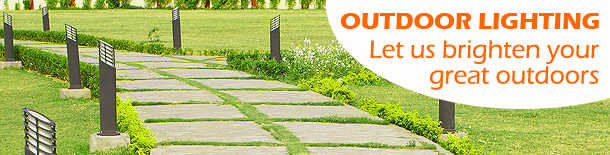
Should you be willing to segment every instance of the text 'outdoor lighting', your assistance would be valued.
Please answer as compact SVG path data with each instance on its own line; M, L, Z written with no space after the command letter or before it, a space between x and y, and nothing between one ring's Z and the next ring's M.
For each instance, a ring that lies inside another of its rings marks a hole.
M26 142L25 147L25 155L56 155L56 124L52 120L40 113L31 109L27 108L23 108L24 114L23 116L25 120L24 123L25 129L24 129Z

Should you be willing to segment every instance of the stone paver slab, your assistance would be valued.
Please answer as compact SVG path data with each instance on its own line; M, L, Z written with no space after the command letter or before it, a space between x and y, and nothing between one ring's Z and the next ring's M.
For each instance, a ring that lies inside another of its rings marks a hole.
M180 81L175 80L171 79L173 80L148 80L128 81L118 81L116 82L118 87L125 89L131 90L136 89L199 89L196 87L192 86Z
M307 147L311 155L438 155L439 153L432 150L423 150L403 149L386 149L364 148L341 147Z
M257 146L157 146L151 150L151 155L198 155L202 154L213 155L285 155L289 153L285 147L279 147Z
M86 53L81 52L78 54L83 55L85 55L97 58L99 57L99 53L95 53L85 52Z
M248 77L252 76L252 75L245 73L236 71L228 70L218 70L198 69L161 69L161 71L164 71L182 78L217 78L238 77Z
M117 78L128 79L147 79L164 78L168 78L150 70L117 70L116 72Z
M276 124L284 126L300 139L301 143L363 143L374 142L392 145L399 145L403 146L406 145L411 141L416 141L416 146L422 146L417 140L418 135L410 132L400 127L393 125L383 125L361 124L344 124L322 123L296 122L276 122Z
M120 64L116 63L115 65L116 69L140 69L137 67L131 66L123 64Z
M149 92L135 92L121 93L117 96L124 98L129 97L135 101L144 102L160 102L177 103L193 101L208 102L223 102L223 100L216 96L206 91L153 91Z
M178 118L185 119L208 118L246 118L238 109L233 106L229 105L205 104L187 104L185 105L170 105L148 106L139 106L135 107L135 111L139 113L139 119L143 120L151 118Z
M99 49L97 48L79 48L79 54L86 53L99 53ZM63 53L67 53L67 50L64 44L63 46L62 44L63 48L50 48L47 50L51 50L57 52Z
M144 62L153 61L170 62L188 62L188 61L171 58L163 57L116 57L116 60L120 62Z
M47 43L39 42L34 42L22 41L18 41L14 40L13 43L14 44L45 44ZM4 40L0 40L0 43L4 43Z
M214 56L174 56L177 57L186 59L195 60L205 60L209 59L218 58Z
M269 132L263 130L261 126L253 122L176 122L172 123L147 123L143 125L146 127L151 127L150 131L156 134L155 138L160 142L165 141L191 141L214 142L269 142L282 143L279 141L274 139Z
M89 58L79 58L80 63L81 62L90 63L99 63L99 59Z
M225 61L206 61L209 62L222 65L227 65L229 64Z
M226 93L233 96L238 98L243 102L264 102L287 103L296 103L317 102L321 102L334 101L334 100L325 96L316 93L311 91L220 91Z
M115 53L116 57L161 57L160 55L156 55L143 53L131 52L117 52Z
M222 79L211 79L207 80L194 80L212 88L219 89L233 89L254 88L270 89L273 88L299 88L299 87L291 85L276 81L254 80L242 80Z
M272 118L304 118L323 117L328 116L351 117L366 117L374 119L381 119L371 115L365 112L350 106L301 106L279 105L257 105L256 108L261 112L267 115Z
M22 45L24 46L38 48L64 48L64 53L66 50L65 51L66 45L63 45L49 44L37 44L33 45Z
M147 62L143 63L138 63L138 64L151 68L203 68L207 67L203 64L199 63L182 63L164 62Z

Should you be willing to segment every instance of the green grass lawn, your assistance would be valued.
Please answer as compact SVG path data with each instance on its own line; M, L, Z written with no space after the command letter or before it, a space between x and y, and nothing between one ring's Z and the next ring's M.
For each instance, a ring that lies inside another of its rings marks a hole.
M182 43L183 47L199 50L235 49L244 50L269 50L269 20L281 13L281 27L282 49L288 49L292 43L302 43L304 39L309 39L315 43L329 42L335 38L327 19L325 10L225 10L219 11L197 10L181 10ZM172 40L171 10L50 10L50 26L52 31L65 31L64 23L76 27L79 33L116 39L124 39L139 42L147 42L150 29L158 26L161 43L168 47L173 47ZM13 17L13 25L15 30L42 30L42 19L40 10L30 10L26 11L8 11Z
M558 108L540 109L526 109L520 110L485 108L460 104L456 104L456 129L464 132L479 146L485 146L484 153L493 151L497 154L610 154L610 99L602 101L574 106ZM357 94L357 98L372 98L379 102L401 103L405 110L417 110L423 115L429 115L438 121L438 100L433 98L416 93L393 84L385 84L378 86L350 86L350 90Z
M33 73L22 70L14 69L0 69L0 110L0 138L2 141L0 144L0 154L6 155L11 154L23 154L25 142L24 138L23 113L22 107L27 107L42 113L54 121L57 125L57 138L58 154L89 154L89 135L95 133L99 132L99 105L97 100L77 99L59 99L59 89L67 88L68 84L64 82ZM126 154L126 149L119 149L113 154Z

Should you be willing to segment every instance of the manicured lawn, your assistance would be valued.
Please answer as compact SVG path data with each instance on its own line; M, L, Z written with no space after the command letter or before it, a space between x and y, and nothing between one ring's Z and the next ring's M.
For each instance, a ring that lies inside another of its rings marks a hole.
M67 88L68 84L64 82L33 73L22 70L12 69L0 69L0 110L0 138L2 141L0 144L0 154L23 154L25 142L24 137L23 114L22 107L27 107L42 113L57 123L57 136L58 154L89 154L89 135L95 133L99 132L99 105L97 100L77 99L59 99L59 89ZM126 149L120 149L113 154L125 154Z
M291 43L302 43L304 39L309 39L316 43L329 42L335 38L327 19L325 10L231 10L217 11L195 10L181 10L182 46L198 50L214 49L269 50L269 20L281 13L281 27L282 49L288 49ZM77 28L79 33L116 39L124 39L139 42L148 41L148 32L156 26L160 29L159 33L161 42L168 47L172 47L171 10L50 10L50 26L52 31L65 31L65 23ZM26 11L8 11L13 17L13 25L15 30L42 30L42 19L40 10L30 10Z
M558 108L525 110L518 110L487 108L465 105L456 103L456 129L467 133L478 146L485 146L484 152L493 151L497 154L610 154L610 99L602 101L574 106ZM417 110L423 115L431 115L434 119L438 120L438 100L433 98L416 93L393 84L387 84L378 86L350 86L350 90L357 94L357 98L372 98L380 102L401 103L405 110Z

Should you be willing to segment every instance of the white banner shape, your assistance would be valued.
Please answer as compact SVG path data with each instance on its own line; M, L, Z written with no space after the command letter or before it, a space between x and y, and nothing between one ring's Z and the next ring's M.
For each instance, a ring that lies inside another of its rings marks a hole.
M597 101L610 97L603 89L609 87L610 58L607 46L610 40L608 25L603 24L609 20L610 11L607 7L607 1L595 0L573 1L537 1L519 0L513 1L455 0L421 1L387 0L372 1L358 0L328 0L327 5L328 20L337 38L351 55L368 68L382 77L405 88L430 96L454 102L485 107L523 109L561 107Z

